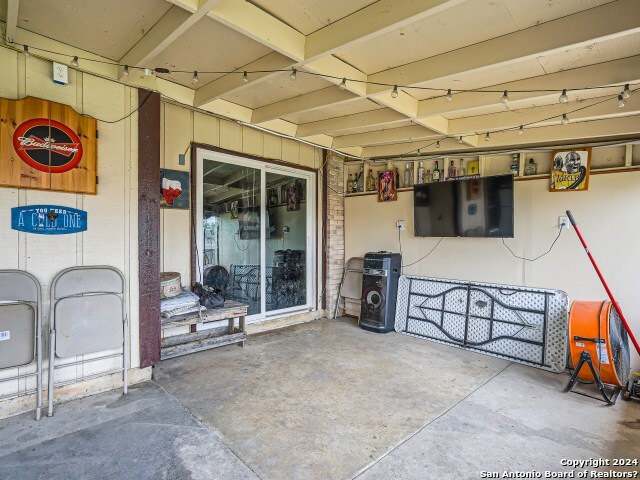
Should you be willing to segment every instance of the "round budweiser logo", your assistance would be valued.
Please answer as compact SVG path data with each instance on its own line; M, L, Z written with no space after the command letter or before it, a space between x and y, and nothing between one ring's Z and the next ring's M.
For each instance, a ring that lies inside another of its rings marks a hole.
M80 140L76 133L63 123L45 118L36 118L26 121L17 127L13 136L13 145L16 152L23 161L33 168L43 172L58 173L66 172L76 167L82 158L83 150Z

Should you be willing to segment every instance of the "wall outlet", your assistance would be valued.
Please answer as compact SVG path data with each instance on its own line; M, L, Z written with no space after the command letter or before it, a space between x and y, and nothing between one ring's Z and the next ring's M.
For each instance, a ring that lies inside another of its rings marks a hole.
M569 221L567 216L559 216L558 219L558 227L561 229L568 229L569 227Z
M396 228L400 230L405 230L405 220L398 220L396 223Z

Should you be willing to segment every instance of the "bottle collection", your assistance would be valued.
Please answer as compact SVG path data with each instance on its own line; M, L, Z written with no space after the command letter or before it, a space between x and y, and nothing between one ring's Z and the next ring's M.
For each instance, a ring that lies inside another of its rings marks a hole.
M465 177L468 171L477 171L477 160L473 168L466 168L465 159L461 159L457 161L450 158L448 166L445 160L438 160L434 161L432 170L425 168L423 159L418 161L417 170L414 174L414 162L406 162L401 176L397 165L370 164L365 178L364 171L364 165L360 165L358 172L349 174L347 185L347 193L374 192L378 189L378 174L382 171L392 169L396 171L397 188L408 188L418 184L440 182L450 179ZM533 159L528 159L524 169L524 176L537 175L537 165ZM519 155L515 154L512 158L510 172L516 177L519 173Z

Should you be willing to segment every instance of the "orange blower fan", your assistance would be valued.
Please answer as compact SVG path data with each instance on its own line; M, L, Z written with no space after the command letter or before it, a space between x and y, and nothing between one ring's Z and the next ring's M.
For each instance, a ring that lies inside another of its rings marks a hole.
M636 350L640 355L640 345L634 335L620 307L603 276L571 212L566 210L569 219L610 300L602 302L587 302L577 301L573 303L569 318L570 351L575 370L566 388L570 392L578 378L590 380L594 380L604 399L610 405L614 404L621 389L626 388L630 375L630 357L628 339L632 342ZM604 388L603 381L616 387L612 396L608 396ZM582 372L585 364L589 367L589 372ZM629 390L634 387L629 383Z
M614 404L621 387L626 387L630 376L630 354L627 333L615 309L610 301L574 301L569 314L569 346L572 362L575 367L575 371L567 388L571 390L577 379L595 382L606 402L610 404ZM603 384L608 384L616 387L613 395L608 396Z

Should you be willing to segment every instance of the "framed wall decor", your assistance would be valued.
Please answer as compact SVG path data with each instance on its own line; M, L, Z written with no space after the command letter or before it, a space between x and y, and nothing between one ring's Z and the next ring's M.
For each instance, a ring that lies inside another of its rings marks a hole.
M190 172L165 169L160 169L161 186L160 199L160 208L189 209L190 203Z
M378 202L397 201L397 173L395 169L391 170L382 171L378 173Z
M591 154L591 148L585 148L558 150L553 152L550 179L550 191L554 192L559 191L588 191Z
M80 114L70 106L32 97L27 97L19 100L0 98L0 186L90 194L97 194L97 120Z

